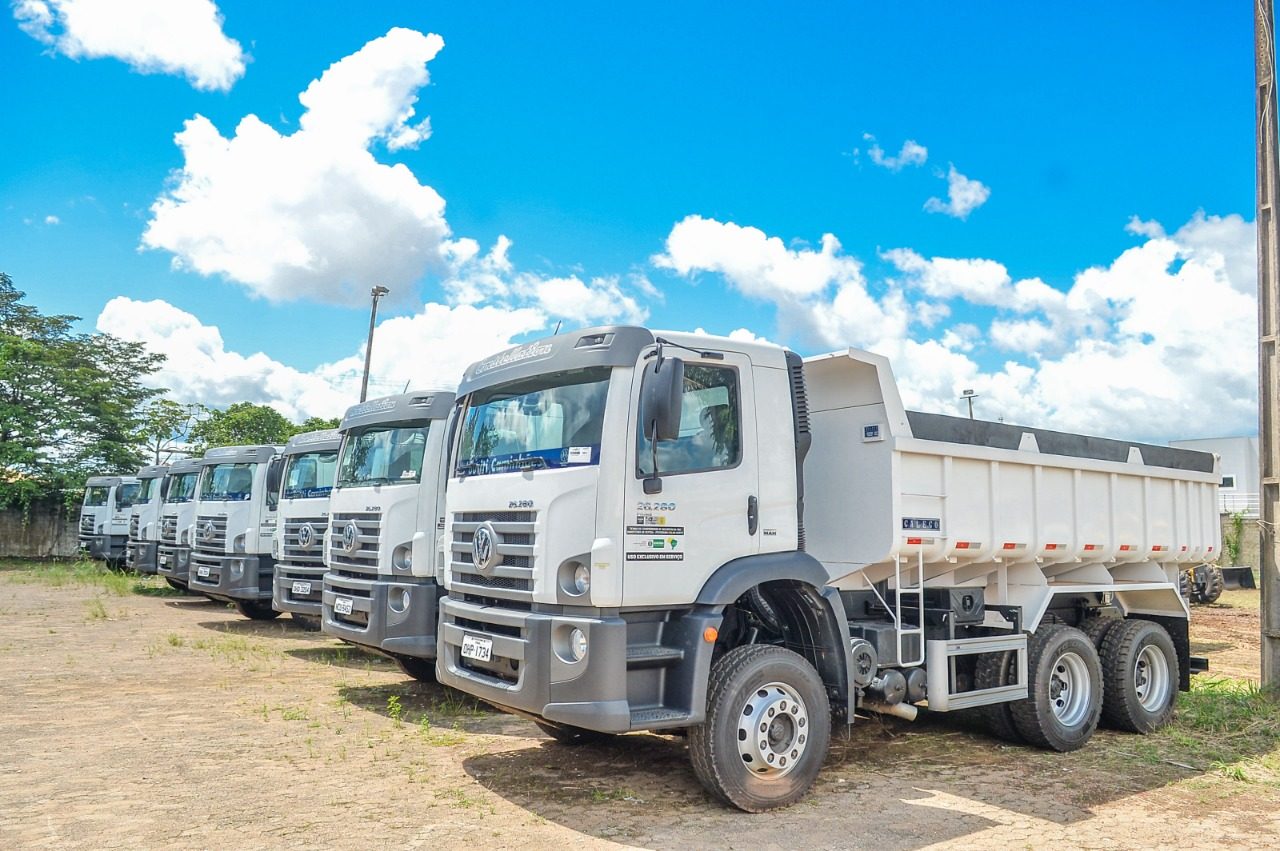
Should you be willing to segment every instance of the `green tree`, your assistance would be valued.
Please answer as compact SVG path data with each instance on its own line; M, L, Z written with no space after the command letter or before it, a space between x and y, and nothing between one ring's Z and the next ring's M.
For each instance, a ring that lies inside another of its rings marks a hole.
M325 418L312 416L308 418L302 423L294 427L294 434L331 429L336 429L340 423L340 418Z
M226 410L210 410L207 417L195 425L190 432L192 444L202 448L235 445L282 444L297 431L297 427L271 406L246 402L231 404Z
M140 412L142 423L135 438L151 459L151 463L158 464L168 461L176 451L185 451L192 442L192 432L209 413L206 408L198 403L183 404L167 399L156 399L144 406Z
M134 439L140 424L139 407L160 392L140 383L161 365L164 357L150 353L140 344L126 342L107 334L79 334L72 331L78 316L41 314L35 306L24 303L25 293L16 289L10 276L0 272L0 505L26 505L39 497L66 490L79 490L88 474L133 471L143 460Z

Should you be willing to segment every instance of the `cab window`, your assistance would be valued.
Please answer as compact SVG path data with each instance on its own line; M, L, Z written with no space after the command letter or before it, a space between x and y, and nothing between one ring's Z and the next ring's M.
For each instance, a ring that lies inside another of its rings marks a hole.
M686 364L681 405L680 435L676 440L659 441L657 445L658 472L663 475L676 473L725 469L736 466L741 459L740 400L737 369L729 367ZM652 473L653 457L649 436L640 432L638 436L637 475L646 476Z

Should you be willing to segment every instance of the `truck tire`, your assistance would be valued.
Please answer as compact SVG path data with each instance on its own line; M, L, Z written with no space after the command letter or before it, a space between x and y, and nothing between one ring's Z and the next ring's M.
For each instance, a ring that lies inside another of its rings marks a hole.
M415 680L423 682L436 682L435 661L421 658L402 655L395 655L394 660L402 672Z
M980 655L975 667L974 678L974 689L980 690L1014 683L1017 675L1015 650ZM988 728L996 737L1009 742L1021 744L1024 740L1014 724L1011 712L1011 703L1003 702L984 706L979 709L980 716Z
M279 617L281 613L273 609L269 603L265 603L237 600L233 602L235 608L242 616L255 620L272 620Z
M1103 677L1098 653L1089 637L1078 629L1061 624L1044 625L1031 636L1028 645L1028 698L1010 704L1015 728L1030 743L1043 748L1064 752L1079 749L1088 742L1096 728L1101 714L1103 699Z
M1179 592L1181 597L1189 603L1194 602L1194 581L1191 571L1183 569L1179 573Z
M1200 594L1200 601L1207 604L1216 602L1222 594L1224 586L1224 581L1221 569L1215 565L1205 565L1205 580L1204 587Z
M1079 629L1089 637L1100 654L1101 648L1107 634L1115 627L1124 622L1121 618L1095 616L1087 618L1081 622Z
M535 725L554 740L561 744L573 746L598 743L611 738L611 734L586 729L570 725L559 724L540 720L534 720Z
M1105 682L1102 719L1107 725L1116 729L1145 734L1164 726L1171 718L1178 688L1179 674L1177 652L1167 631L1157 623L1136 619L1125 621L1109 632L1102 646L1101 659Z
M189 588L186 584L172 578L166 578L167 583L172 589L186 594L190 594Z
M291 620L304 631L317 632L321 629L321 617L317 615L300 614L295 612L291 614Z
M812 665L801 656L789 650L771 645L750 645L731 650L713 664L708 685L706 720L690 728L688 739L693 770L706 789L719 800L748 812L761 812L795 803L810 789L827 755L831 723L829 702L823 682Z

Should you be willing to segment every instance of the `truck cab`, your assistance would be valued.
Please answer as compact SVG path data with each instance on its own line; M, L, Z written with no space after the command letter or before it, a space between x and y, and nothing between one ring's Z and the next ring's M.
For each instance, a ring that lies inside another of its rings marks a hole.
M201 459L189 458L171 462L164 486L163 500L160 511L160 525L157 561L157 571L175 590L187 590L192 537L195 518L197 487L203 463Z
M78 528L78 537L81 547L86 550L91 558L104 560L111 564L122 564L125 556L129 525L129 507L138 488L138 480L131 476L94 476L87 479Z
M141 468L136 474L139 485L130 507L130 517L125 562L126 566L138 573L155 575L158 571L158 559L160 512L166 481L168 465L152 465Z
M998 734L1060 752L1085 746L1103 715L1117 728L1146 733L1168 722L1177 690L1189 688L1188 610L1176 586L1179 564L1211 558L1217 544L1217 460L1206 453L905 411L887 359L855 348L805 360L775 345L615 325L566 333L510 349L469 366L458 389L444 521L446 553L437 668L439 682L531 719L555 739L568 742L635 730L685 730L696 776L716 798L754 813L799 801L821 769L833 724L851 724L859 711L915 719L917 712L979 708Z
M421 679L434 678L438 600L444 590L438 581L438 535L443 529L443 493L448 422L455 394L443 391L421 391L370 400L349 408L339 427L343 437L330 507L322 606L323 632L393 658L408 675Z
M277 524L273 551L276 559L272 607L279 612L288 614L305 629L320 630L321 596L324 572L324 537L329 524L329 500L335 476L341 436L339 430L331 429L294 435L284 447Z
M270 620L280 615L271 606L274 577L272 546L276 524L278 491L272 492L269 482L278 480L276 470L281 463L280 447L272 445L214 447L204 454L198 487L188 584L189 590L233 605L243 616L257 620Z

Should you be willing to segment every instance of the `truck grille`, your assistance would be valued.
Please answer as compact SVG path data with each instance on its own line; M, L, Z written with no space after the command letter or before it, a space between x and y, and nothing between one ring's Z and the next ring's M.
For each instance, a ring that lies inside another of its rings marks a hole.
M283 561L293 564L317 567L323 566L323 534L328 521L327 516L305 518L289 518L284 521L283 552ZM304 526L311 526L311 544L304 548L300 541L300 533Z
M94 518L92 514L82 514L79 529L81 535L90 536L94 533Z
M162 519L160 533L160 539L162 542L176 545L177 541L177 527L178 519L176 514L174 515L164 515Z
M377 576L380 535L380 512L353 512L335 514L330 517L330 539L329 559L330 567L359 576ZM344 545L344 535L347 528L351 524L355 525L354 548L349 551Z
M502 511L498 512L459 512L454 515L451 527L451 596L467 598L482 598L494 605L525 609L532 600L533 587L536 511ZM475 567L472 547L476 531L484 523L489 524L495 533L494 547L499 558L496 565L482 573Z
M217 557L206 555L193 551L191 555L188 580L190 585L206 585L216 589L219 585L222 567L222 561ZM199 577L199 570L202 566L208 568L208 577Z
M202 515L197 517L192 543L194 551L218 554L226 553L227 516Z
M140 517L136 516L132 516L130 522L128 535L129 539L135 541L139 539Z

